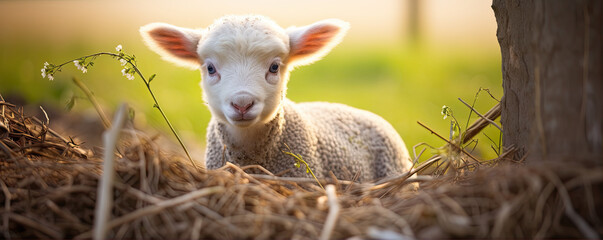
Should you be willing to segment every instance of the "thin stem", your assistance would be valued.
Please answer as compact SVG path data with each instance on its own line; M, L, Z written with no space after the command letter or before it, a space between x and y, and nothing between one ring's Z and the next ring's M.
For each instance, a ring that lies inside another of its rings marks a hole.
M475 108L464 101L460 98L458 98L458 100L468 107L471 111L469 112L474 112L483 119L497 128L501 131L502 131L502 128L497 124L493 121L487 118L483 115L476 111Z
M418 121L417 122L417 123L428 130L433 134L445 141L450 145L454 147L468 156L476 162L479 163L479 159L478 161L476 158L459 146L458 146L452 142L446 139L433 130L422 123Z
M161 114L163 118L174 135L185 152L188 158L192 164L196 169L198 168L196 164L190 155L190 154L187 148L171 123L168 119L164 112L161 108L154 94L151 89L150 84L142 74L138 68L128 60L128 62L132 65L136 72L141 78L144 82L155 104L154 107L158 109L158 110Z
M100 117L102 122L105 129L105 130L110 128L111 124L107 117L100 106L93 94L82 81L79 80L79 78L73 77L72 79L75 84L81 89L88 98L92 104L95 108Z
M126 60L132 67L140 77L143 81L149 92L154 102L154 107L158 109L171 131L174 135L185 152L188 158L194 167L198 170L198 168L191 156L187 148L180 137L177 133L175 129L170 122L164 112L161 108L156 97L155 96L150 86L150 83L144 76L138 68L132 58L128 55L122 52L122 54L117 54L109 52L100 52L98 53L92 54L77 58L71 60L58 65L54 67L57 71L65 65L71 63L76 60L82 59L86 59L91 57L95 58L102 55L106 55ZM128 56L127 58L124 56Z
M313 172L309 166L307 162L302 159L301 155L290 152L283 151L283 153L294 157L297 161L302 163L305 165L307 172L309 172L315 180L323 190L325 189L320 182ZM287 144L284 145L290 150L291 152L291 150Z
M72 62L79 59L83 59L91 57L96 57L102 55L107 55L115 57L123 57L118 54L113 53L109 52L100 52L98 53L92 54L77 58L71 60L63 63L56 66L56 68L60 68L65 65L67 64L74 63Z

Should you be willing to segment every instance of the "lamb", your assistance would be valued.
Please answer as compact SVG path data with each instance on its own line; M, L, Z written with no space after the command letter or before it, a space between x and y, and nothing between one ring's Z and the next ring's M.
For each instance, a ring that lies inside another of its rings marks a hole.
M392 126L384 119L370 112L353 108L342 104L321 102L295 103L285 97L290 71L299 66L309 64L320 59L339 43L349 28L349 23L335 19L324 20L305 26L284 29L266 17L254 15L221 17L206 29L187 29L163 23L152 23L141 27L140 32L148 46L167 60L180 65L200 69L202 80L200 84L205 101L212 115L207 131L206 168L211 169L222 167L226 161L241 165L260 165L273 173L282 173L286 176L297 177L309 177L305 169L294 167L296 160L283 151L299 154L308 164L317 177L327 177L331 171L338 179L352 179L356 173L359 181L368 181L404 173L413 167L404 142Z

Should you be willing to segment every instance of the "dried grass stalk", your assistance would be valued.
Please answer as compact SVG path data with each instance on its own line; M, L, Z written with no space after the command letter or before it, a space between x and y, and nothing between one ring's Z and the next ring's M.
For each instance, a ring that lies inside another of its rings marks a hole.
M517 164L503 161L445 175L421 179L419 191L406 191L400 187L411 180L397 178L375 184L351 184L335 179L321 181L334 183L329 197L312 181L252 175L237 166L230 164L219 170L201 171L194 168L187 159L172 153L179 149L166 149L140 131L129 129L118 144L114 168L113 203L107 225L106 238L233 239L251 238L262 239L316 239L321 238L340 239L355 236L363 238L385 234L418 238L571 238L600 237L603 233L602 211L603 167L588 165L579 161L562 163L552 162L538 166ZM24 116L16 106L0 101L0 120L8 131L0 140L0 207L2 238L88 238L92 235L98 186L103 173L101 160L96 153L89 153L56 136L44 124ZM326 202L335 199L340 207L339 213L331 213L334 205Z
M110 128L103 134L104 145L103 164L103 173L98 187L94 226L94 232L93 239L98 240L105 239L107 229L108 231L107 223L113 204L113 198L114 172L113 167L115 158L114 153L119 136L126 119L127 104L122 104L116 113L114 119L113 124L106 124L106 126Z

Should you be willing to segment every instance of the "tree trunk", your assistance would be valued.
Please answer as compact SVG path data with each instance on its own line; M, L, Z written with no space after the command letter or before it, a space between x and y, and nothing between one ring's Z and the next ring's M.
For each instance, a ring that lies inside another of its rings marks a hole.
M498 25L497 36L501 49L504 96L502 102L503 145L506 147L517 146L516 159L525 159L529 163L558 160L573 161L589 161L599 165L603 163L603 53L602 45L603 23L603 1L598 0L568 1L534 0L493 0L493 8Z

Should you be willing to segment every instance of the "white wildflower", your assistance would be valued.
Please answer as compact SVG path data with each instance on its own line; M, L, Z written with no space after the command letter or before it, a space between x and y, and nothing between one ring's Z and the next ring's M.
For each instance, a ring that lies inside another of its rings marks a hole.
M49 76L51 75L46 72L48 72L48 68L50 64L47 61L46 63L45 61L44 66L41 70L41 74L42 78L46 78L47 74Z
M77 69L82 71L83 73L87 73L87 69L86 67L81 65L80 61L77 60L73 61L73 62Z
M132 80L134 79L134 75L129 73L128 73L126 68L123 68L121 72L123 76L125 76L128 80Z
M53 81L54 80L54 76L49 74L47 76L50 81Z
M121 66L125 66L127 63L127 61L126 60L122 58L122 59L119 60L121 64Z
M116 50L116 51L121 52L122 50L122 45L120 44L121 45L117 45Z

